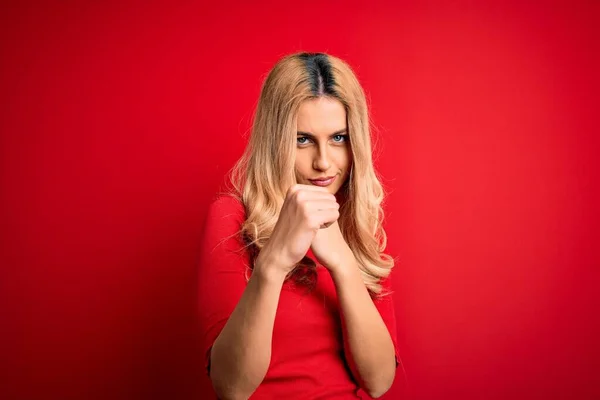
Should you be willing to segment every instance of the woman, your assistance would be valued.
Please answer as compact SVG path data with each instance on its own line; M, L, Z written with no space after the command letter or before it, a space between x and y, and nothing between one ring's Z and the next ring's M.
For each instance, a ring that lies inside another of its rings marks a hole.
M341 399L379 397L391 387L398 363L393 302L389 293L392 258L385 254L386 236L381 224L383 191L372 164L368 111L364 93L351 68L341 59L322 53L297 53L282 58L273 68L263 84L248 147L231 173L232 191L213 200L207 216L200 267L200 310L206 368L218 397L225 399L273 399Z

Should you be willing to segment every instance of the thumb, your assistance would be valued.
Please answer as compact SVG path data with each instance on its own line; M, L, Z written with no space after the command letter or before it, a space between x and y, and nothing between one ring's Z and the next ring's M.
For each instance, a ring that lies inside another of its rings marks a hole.
M332 225L335 222L329 222L322 224L319 229L325 229Z

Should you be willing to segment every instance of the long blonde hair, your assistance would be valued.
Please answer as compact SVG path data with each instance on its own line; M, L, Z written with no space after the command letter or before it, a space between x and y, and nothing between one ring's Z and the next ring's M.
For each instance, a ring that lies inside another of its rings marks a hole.
M252 261L267 242L274 229L288 188L295 183L296 122L299 106L304 100L327 96L341 102L345 108L353 163L348 181L341 187L345 200L341 205L338 223L343 236L351 249L358 263L364 283L372 295L382 294L380 280L388 276L394 264L393 257L383 253L387 243L387 237L382 225L384 214L382 206L384 191L373 165L369 114L364 92L350 66L341 59L328 54L300 52L288 55L280 59L268 74L263 84L254 117L250 139L244 153L231 170L228 178L232 186L227 193L242 202L247 215L240 232L250 252ZM299 271L310 271L315 264L306 256L288 277Z

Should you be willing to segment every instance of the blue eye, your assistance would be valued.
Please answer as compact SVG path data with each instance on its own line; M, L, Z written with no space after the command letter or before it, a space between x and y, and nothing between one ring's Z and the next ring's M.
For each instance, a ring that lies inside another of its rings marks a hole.
M338 134L331 137L333 138L334 143L343 143L347 141L348 141L347 135ZM297 144L302 145L309 143L312 139L312 138L305 136L299 136L301 137L297 137Z

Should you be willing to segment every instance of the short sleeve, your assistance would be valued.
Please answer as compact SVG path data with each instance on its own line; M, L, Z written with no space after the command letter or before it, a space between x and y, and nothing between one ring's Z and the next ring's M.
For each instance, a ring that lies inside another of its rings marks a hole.
M201 350L204 357L205 372L209 373L211 348L240 299L247 285L246 272L249 265L249 255L239 234L240 229L245 217L244 209L241 202L232 197L222 196L213 201L209 207L205 222L201 243L199 270L198 304L201 341Z
M390 293L374 300L374 303L382 318L390 334L394 347L396 362L396 367L398 367L400 358L398 350L395 311L395 307L393 299L392 277L391 274L381 282L382 288L382 293Z

